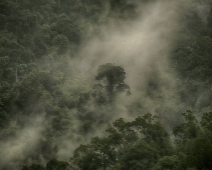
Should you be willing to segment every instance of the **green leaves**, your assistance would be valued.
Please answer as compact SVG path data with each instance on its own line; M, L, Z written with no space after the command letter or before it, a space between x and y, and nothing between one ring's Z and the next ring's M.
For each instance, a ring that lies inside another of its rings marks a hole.
M212 165L212 145L211 138L204 137L202 138L198 138L194 140L193 144L189 147L187 161L189 166L192 167L196 167L198 169L210 169Z
M67 162L61 161L59 161L55 159L51 159L51 160L47 162L46 167L46 169L44 166L37 164L33 164L30 166L29 167L25 166L22 167L22 170L71 170L70 166Z
M123 68L119 66L116 66L110 63L108 63L104 65L100 65L98 69L98 74L97 72L96 80L100 81L100 83L105 89L106 90L109 97L109 101L111 104L114 100L117 94L122 93L120 92L128 91L128 93L130 93L129 90L130 89L128 85L124 83L125 75L126 74Z
M32 165L28 167L25 166L21 169L24 170L46 170L43 166L36 164L32 164Z
M28 117L41 115L45 113L43 127L42 138L38 142L37 146L26 153L22 147L18 148L18 154L13 157L19 161L13 165L38 161L42 158L49 160L57 151L57 147L63 147L67 140L80 142L80 138L90 138L94 131L103 127L111 120L117 111L114 106L116 98L120 93L126 92L130 95L130 87L125 83L126 73L122 67L109 63L99 66L96 78L97 83L94 87L81 77L73 58L78 56L77 50L83 47L82 38L87 36L93 23L95 28L90 35L99 34L100 30L95 27L97 25L111 21L109 17L115 22L121 18L126 21L135 19L138 11L135 4L126 0L111 0L104 2L100 0L39 0L35 1L25 0L1 0L0 5L0 126L0 137L2 141L9 140L16 145L13 141L19 134L20 129L31 123ZM181 169L182 158L176 153L172 154L173 150L169 140L169 135L156 117L150 114L145 114L128 123L122 118L116 120L107 130L108 136L103 138L99 137L93 138L89 144L81 145L74 153L71 163L82 169L163 169ZM183 17L179 18L182 31L177 35L180 39L175 45L172 55L172 65L184 79L179 85L180 103L184 103L197 110L211 105L212 94L211 85L212 62L211 57L212 50L211 27L211 10L205 13L204 22L195 10L200 7L197 0L186 3L185 8L186 13ZM178 148L177 152L182 150L190 165L199 168L211 168L211 146L212 116L211 112L204 113L199 125L191 111L183 114L185 121L173 129ZM146 110L141 103L145 101L147 96L153 100L151 107L155 107L158 101L163 102L161 96L155 95L159 91L168 87L159 82L160 77L150 74L149 82L147 82L148 90L142 98L136 99L137 103L127 110L131 115L137 107L136 114L140 115L142 110ZM46 167L34 164L24 169L69 169L69 163L56 160L51 160ZM164 115L164 110L173 115L174 113L166 108L162 104L159 109L155 109L155 114L159 113ZM176 98L174 92L168 99ZM153 1L145 0L140 3L148 3ZM170 107L176 105L171 102ZM108 2L108 6L103 5ZM163 89L158 88L163 86Z
M184 163L185 163L186 155L185 155L182 153L178 154L180 155L165 156L159 159L157 163L153 168L153 170L165 170L163 169L172 170L184 170L186 167Z
M183 123L177 126L173 129L173 133L177 138L182 141L184 145L188 140L193 139L197 137L200 130L199 126L198 125L197 119L193 116L191 111L186 111L186 112L181 115L183 115L185 119L185 123Z
M78 148L76 149L72 158L71 159L72 164L77 166L83 170L87 170L85 169L92 170L96 170L102 168L104 169L105 168L109 166L114 162L115 158L115 151L110 146L110 144L107 138L101 138L95 137L94 139L93 137L89 145L82 145Z
M152 143L148 144L147 142L141 140L141 141L130 147L128 149L120 159L118 169L122 170L137 169L147 169L151 168L158 158L159 153L158 152L157 148Z
M52 44L57 48L58 48L57 52L59 53L57 54L65 54L67 51L69 47L69 45L68 38L65 36L61 34L60 36L60 34L55 37L54 38L52 41Z
M69 168L70 166L67 162L61 161L55 160L57 159L53 159L49 161L46 166L46 170L72 170Z
M90 169L105 169L109 167L122 170L135 169L147 169L153 166L156 162L160 156L170 153L165 147L169 148L170 144L168 141L168 135L156 119L151 114L147 114L143 116L138 118L131 122L126 122L121 118L116 120L113 124L114 125L105 130L109 133L108 137L102 138L97 137L93 138L90 143L86 145L82 145L74 151L74 155L71 159L72 164L79 167L81 169L86 169L86 167ZM161 150L166 150L165 152Z
M55 23L51 25L51 29L54 34L55 37L55 35L59 35L61 34L68 38L69 42L75 43L76 44L80 42L80 32L81 34L79 27L79 26L75 20L70 20L72 19L67 16L68 15L63 14L61 15L56 18L55 17L56 21Z
M208 130L212 132L212 112L206 112L205 114L204 112L201 120L200 123L202 127L206 130Z

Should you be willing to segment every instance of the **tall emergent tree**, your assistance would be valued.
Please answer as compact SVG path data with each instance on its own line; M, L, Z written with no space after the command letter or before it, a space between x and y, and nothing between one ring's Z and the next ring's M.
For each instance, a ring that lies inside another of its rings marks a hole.
M100 81L99 83L106 91L108 95L109 101L111 103L113 102L117 94L126 91L128 95L129 93L130 95L130 89L128 85L124 83L125 75L126 74L123 68L119 66L116 66L110 63L106 63L108 64L100 65L98 69L98 74L95 79Z

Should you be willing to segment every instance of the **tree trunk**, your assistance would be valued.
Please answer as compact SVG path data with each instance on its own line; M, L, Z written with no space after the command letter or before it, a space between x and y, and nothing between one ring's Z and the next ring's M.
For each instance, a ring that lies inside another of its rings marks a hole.
M19 81L18 78L17 65L16 66L15 76L16 78L16 83L20 82Z
M113 103L114 99L114 90L113 83L113 79L109 79L108 82L107 89L109 98L109 102L112 103Z

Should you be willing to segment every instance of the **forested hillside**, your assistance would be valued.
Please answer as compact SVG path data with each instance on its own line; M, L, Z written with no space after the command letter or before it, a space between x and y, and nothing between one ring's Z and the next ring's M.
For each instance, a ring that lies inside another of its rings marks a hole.
M0 169L5 170L139 170L209 170L212 166L212 32L212 0L182 0L176 1L162 0L29 0L0 0Z

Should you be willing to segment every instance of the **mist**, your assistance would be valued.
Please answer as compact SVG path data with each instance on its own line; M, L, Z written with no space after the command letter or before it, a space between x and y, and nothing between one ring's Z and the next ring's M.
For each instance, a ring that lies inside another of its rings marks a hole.
M119 102L116 104L122 107L126 107L126 103L132 102L133 100L140 98L141 102L143 102L145 108L145 112L150 112L155 115L157 107L162 106L175 108L179 105L178 96L175 96L176 101L170 101L172 92L177 91L177 76L174 71L173 71L169 61L169 57L175 43L177 33L180 29L178 22L179 18L182 13L179 13L181 4L183 2L169 2L165 1L159 2L157 1L153 3L148 3L144 6L138 7L137 11L138 17L133 20L110 21L108 25L92 25L100 30L100 35L96 36L92 36L89 40L85 42L80 53L81 58L77 63L79 66L79 70L87 77L88 81L93 82L99 66L106 63L111 63L123 67L126 72L126 82L130 87L132 94L130 97L126 97L119 98ZM159 88L159 95L161 96L161 100L157 101L146 94L147 89L149 88L151 79L158 79ZM116 118L125 116L129 117L133 116L121 111L121 113L117 112Z
M8 133L6 134L0 134L2 135L15 134L14 137L1 141L0 145L1 145L0 149L1 151L0 158L1 156L0 163L0 164L2 168L12 166L15 170L16 168L15 167L19 166L19 162L25 161L24 160L25 155L30 155L32 150L36 149L38 144L39 144L39 140L43 138L42 135L43 130L44 132L44 115L37 117L32 117L28 120L30 124L23 128L18 126L15 120L11 122L8 129L5 133ZM44 161L40 163L45 163L45 161L41 156L40 160ZM33 163L33 160L29 160L29 162Z
M181 21L182 16L187 12L183 6L187 4L185 0L175 1L162 0L145 3L138 1L128 3L136 6L136 17L132 18L125 18L111 17L111 7L105 4L104 13L99 16L99 21L104 21L107 17L107 21L100 23L90 22L88 18L81 21L82 23L86 23L88 27L85 31L76 53L68 52L63 55L68 58L68 72L69 78L63 80L63 74L59 71L63 67L56 62L60 59L52 61L55 52L52 47L45 56L45 58L38 59L38 63L44 63L51 64L50 59L53 65L52 70L57 73L59 81L65 82L56 86L57 94L66 96L65 102L70 103L74 103L69 107L65 107L62 109L52 106L55 110L52 115L43 111L37 116L33 116L29 113L27 120L34 123L29 123L22 127L16 126L16 122L13 118L7 129L16 131L16 135L9 139L0 142L1 146L0 163L2 167L12 163L14 167L18 165L22 162L21 166L25 164L38 163L45 164L51 158L68 161L72 155L74 150L81 144L87 144L93 136L107 136L105 129L115 120L119 118L123 118L127 121L132 121L137 117L149 113L158 116L165 128L169 132L182 120L180 116L183 111L190 109L190 107L181 101L179 94L181 82L181 78L176 71L170 59L176 44L179 41L177 36L184 30ZM87 99L81 111L76 103L80 101L80 95L89 93L96 82L95 78L99 66L107 63L111 63L117 66L121 66L126 71L126 78L125 82L130 88L132 94L128 96L121 94L117 96L114 106L105 106L97 107L93 99ZM53 153L45 158L41 156L35 160L25 160L24 155L33 155L33 151L37 149L41 141L47 141L53 138L50 148L56 148ZM207 2L201 2L195 10L202 20L203 23L207 24L206 20L210 9ZM56 136L51 136L50 128L51 124L56 117L56 125L64 121L66 126L62 132L55 132ZM89 113L91 121L95 115L99 120L89 124L90 131L86 133L82 132L82 121ZM36 108L36 104L31 103L29 107ZM56 114L61 111L64 119ZM63 101L60 97L56 97L55 101ZM48 106L48 102L44 102L44 108ZM52 97L46 97L48 100L53 101ZM198 99L201 100L202 94ZM98 113L97 116L93 113Z
M129 97L124 94L119 96L116 101L115 107L111 113L108 113L108 110L103 110L104 114L110 114L109 117L108 124L121 117L128 121L130 121L137 117L149 112L160 117L168 131L173 127L172 123L178 122L180 118L177 118L186 107L179 107L179 105L183 105L176 94L178 82L177 81L177 77L169 62L169 55L174 45L176 37L175 36L179 29L178 21L181 2L170 2L165 1L161 2L156 1L137 8L137 18L132 20L115 20L111 19L108 23L100 25L91 25L86 36L89 37L81 44L83 44L79 53L79 58L71 60L70 62L77 66L77 70L88 83L95 84L95 78L99 66L108 63L123 67L126 72L126 84L130 85L131 94ZM58 155L63 160L70 157L70 151L66 148L73 148L73 143L68 139L61 147L61 150ZM147 95L147 90L150 85L149 83L153 77L159 81L159 85L157 93L154 98ZM91 137L106 135L104 130L107 126L107 124L94 131L81 141L83 143L87 143ZM135 113L130 112L127 108L135 103L137 103L143 107ZM99 34L95 35L92 31L99 30ZM172 122L169 120L176 116ZM158 96L160 96L160 100L157 100ZM91 106L89 104L88 111ZM142 5L138 3L137 5Z

